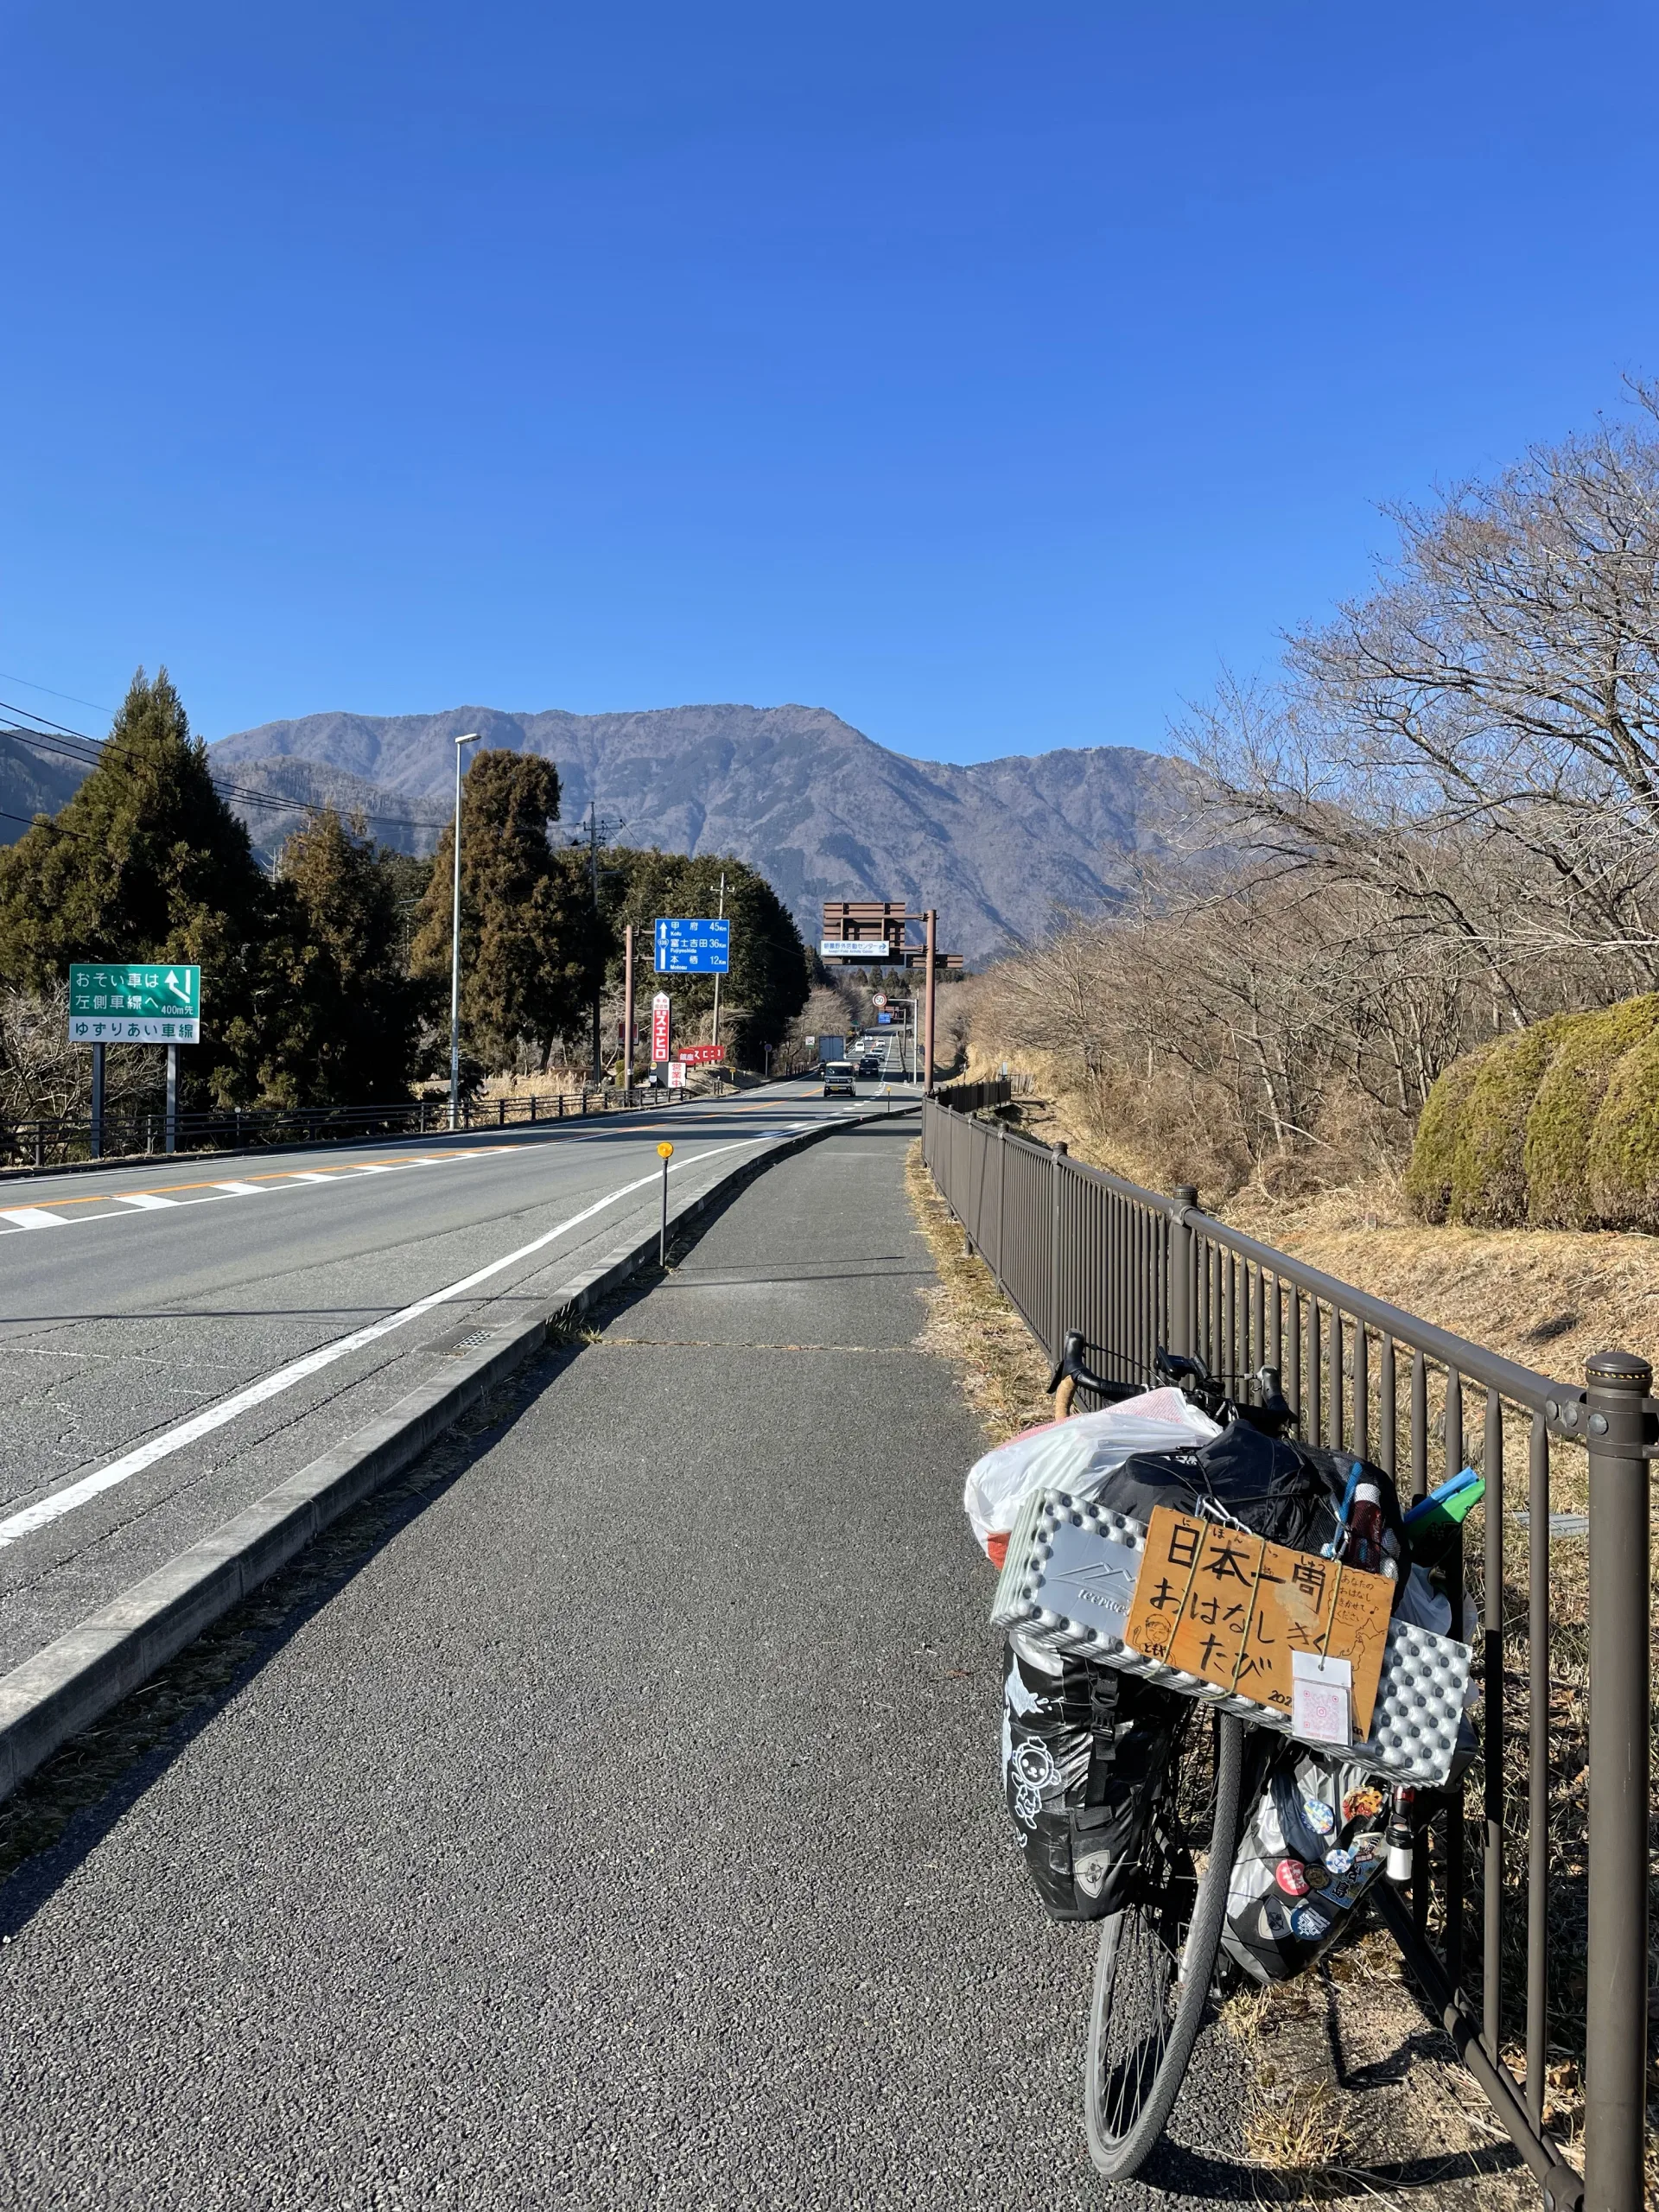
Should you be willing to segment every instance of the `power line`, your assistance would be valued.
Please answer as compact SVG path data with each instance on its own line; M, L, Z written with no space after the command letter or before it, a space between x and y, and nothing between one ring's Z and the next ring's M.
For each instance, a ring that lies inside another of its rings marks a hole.
M42 686L12 672L0 671L0 680L22 683L27 688L74 703L86 705L97 712L114 715L117 710L108 708L105 704L85 699L76 695L67 695L55 690L51 687Z
M17 737L39 748L91 767L107 751L113 751L118 758L137 758L134 748L118 744L112 739L100 740L53 721L13 702L0 699L0 709L43 726L38 729L15 726L0 733ZM324 802L310 799L290 798L241 786L217 776L209 764L209 776L222 796L237 799L251 807L280 813L321 811ZM440 831L448 825L447 822L364 814L361 818L378 826ZM91 748L90 753L73 749L77 747ZM7 814L5 819L21 819Z

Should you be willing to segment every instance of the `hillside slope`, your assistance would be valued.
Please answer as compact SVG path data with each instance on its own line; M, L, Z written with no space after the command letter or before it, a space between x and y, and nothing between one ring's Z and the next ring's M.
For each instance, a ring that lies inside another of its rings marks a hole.
M0 846L20 839L36 813L55 814L79 785L85 771L60 754L37 751L19 736L0 731Z
M376 717L336 713L269 724L226 739L213 747L214 764L237 783L295 799L354 803L383 821L376 834L414 849L429 849L450 804L455 734L477 728L489 745L541 753L557 762L564 787L564 819L573 824L595 797L601 814L622 821L624 842L687 852L730 851L765 871L809 938L817 938L820 901L829 897L900 897L939 906L943 944L976 961L1044 931L1057 906L1095 910L1122 899L1138 854L1162 845L1179 805L1179 770L1166 758L1128 748L1090 748L961 766L912 760L883 748L823 709L716 705L593 715L463 708L436 715ZM284 818L261 809L245 817L262 847L277 841ZM398 831L392 817L423 825Z

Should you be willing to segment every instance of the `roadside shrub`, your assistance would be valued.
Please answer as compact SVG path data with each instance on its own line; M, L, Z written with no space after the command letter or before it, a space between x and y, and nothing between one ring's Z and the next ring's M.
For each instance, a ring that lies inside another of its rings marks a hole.
M1527 1119L1556 1048L1575 1016L1557 1014L1497 1041L1479 1065L1460 1116L1453 1149L1447 1218L1462 1225L1509 1228L1526 1222L1528 1198L1524 1153Z
M1614 1071L1629 1052L1659 1027L1659 994L1649 994L1571 1019L1550 1061L1527 1117L1523 1150L1528 1221L1534 1226L1583 1229L1603 1219L1603 1211L1592 1198L1589 1177L1592 1135Z
M1414 1212L1423 1221L1438 1224L1446 1221L1452 1194L1454 1154L1464 1113L1478 1075L1494 1046L1489 1043L1456 1058L1443 1071L1431 1089L1421 1115L1405 1182L1406 1195Z
M1590 1136L1587 1167L1588 1193L1595 1218L1610 1226L1653 1230L1659 1228L1659 1029L1657 1026L1625 1053L1612 1071Z

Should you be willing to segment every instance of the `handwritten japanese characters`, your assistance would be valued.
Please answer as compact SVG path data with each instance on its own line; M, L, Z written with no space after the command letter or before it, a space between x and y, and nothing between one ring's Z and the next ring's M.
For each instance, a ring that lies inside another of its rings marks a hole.
M1275 1544L1241 1531L1162 1507L1154 1509L1127 1626L1126 1641L1135 1651L1288 1713L1293 1705L1291 1652L1300 1650L1347 1659L1353 1668L1353 1721L1361 1738L1369 1731L1394 1594L1387 1579Z

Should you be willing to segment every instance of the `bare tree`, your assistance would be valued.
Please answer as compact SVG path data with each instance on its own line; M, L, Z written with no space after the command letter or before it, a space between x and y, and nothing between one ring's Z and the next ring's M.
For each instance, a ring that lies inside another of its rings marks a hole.
M1401 553L1373 595L1343 608L1335 622L1289 639L1282 684L1268 691L1228 684L1186 724L1186 736L1230 825L1279 867L1369 887L1392 924L1457 952L1520 1020L1529 1012L1528 976L1542 963L1572 997L1608 998L1659 982L1659 393L1643 385L1634 391L1645 418L1534 453L1490 486L1462 487L1431 508L1395 510Z

